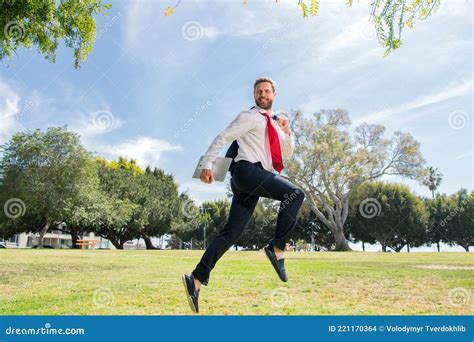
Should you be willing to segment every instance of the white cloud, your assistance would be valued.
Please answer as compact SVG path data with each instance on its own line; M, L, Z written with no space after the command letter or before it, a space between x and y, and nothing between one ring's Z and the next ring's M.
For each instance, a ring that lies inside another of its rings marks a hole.
M473 156L473 150L469 150L469 151L462 152L457 154L453 159L454 160L460 160L466 158L472 158Z
M163 10L167 5L161 2L147 1L149 2L138 1L127 5L126 23L123 30L124 44L127 52L143 62L156 64L158 61L167 65L173 65L170 61L171 57L177 65L188 65L194 62L193 56L198 56L198 52L203 51L209 48L208 42L226 38L253 39L260 40L264 34L269 33L269 39L272 32L280 30L279 37L290 32L287 28L289 24L297 26L297 22L291 20L292 18L303 19L299 8L293 3L280 4L270 3L264 4L257 2L245 6L240 3L229 4L223 3L196 2L192 3L192 11L185 7L184 3L177 7L174 14L169 17L163 16ZM263 21L260 16L262 7L275 9Z
M441 103L457 97L462 96L472 91L472 83L469 81L453 86L449 86L440 91L426 95L418 97L411 101L406 102L400 105L383 109L374 113L355 119L353 124L357 125L363 122L373 123L376 122L384 122L395 114L401 113L420 108Z
M102 109L100 110L94 111L87 114L80 114L78 119L75 120L71 126L73 130L80 134L81 138L85 141L101 135L107 133L114 131L120 128L125 122L121 119L113 114L110 110L106 109Z
M373 21L370 21L370 16L366 15L368 16L364 16L349 26L333 38L327 40L325 46L322 47L323 55L328 55L338 50L345 49L353 46L365 41L375 43L377 40L376 33Z
M19 122L18 117L21 113L21 109L20 103L21 99L20 94L15 91L7 84L1 81L0 82L0 144L2 144L9 140L12 134L16 132L24 129L23 125Z
M105 154L111 158L116 158L120 156L125 156L136 160L137 164L144 167L148 165L156 167L161 158L163 153L171 151L181 151L182 147L179 145L173 145L166 141L158 139L142 136L138 137L115 145L95 145L96 152Z

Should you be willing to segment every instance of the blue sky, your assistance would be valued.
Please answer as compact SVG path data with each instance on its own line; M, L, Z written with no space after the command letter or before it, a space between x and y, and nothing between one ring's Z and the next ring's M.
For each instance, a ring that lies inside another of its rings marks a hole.
M388 57L383 57L384 50L377 42L373 25L369 22L370 4L365 0L348 7L341 1L321 1L317 17L303 18L295 0L282 2L249 0L246 6L240 1L182 1L170 17L164 17L163 11L173 1L112 2L113 7L106 18L100 17L97 24L98 38L92 53L79 71L73 69L73 51L62 47L57 51L57 64L51 64L34 50L20 49L14 58L1 62L0 87L1 144L17 131L64 124L81 134L83 142L88 149L111 159L123 154L135 158L142 165L158 166L176 177L182 191L187 190L196 201L224 198L226 183L204 184L191 178L195 165L216 135L241 111L253 105L252 86L256 76L271 76L277 83L277 96L273 109L302 109L306 116L323 108L346 108L355 124L365 121L386 125L388 135L397 130L411 133L421 144L421 150L429 165L436 167L445 175L440 192L453 193L462 187L473 189L472 17L472 3L468 1L443 1L437 13L424 22L415 22L414 28L404 30L402 47ZM416 193L427 196L429 192L415 182L392 177L386 179L408 183Z

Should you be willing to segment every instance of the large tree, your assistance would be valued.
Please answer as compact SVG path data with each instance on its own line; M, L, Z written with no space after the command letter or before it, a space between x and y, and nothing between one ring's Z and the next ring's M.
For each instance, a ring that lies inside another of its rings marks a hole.
M443 220L439 224L446 228L447 242L451 245L455 243L463 247L467 253L469 252L469 248L474 245L474 192L468 193L467 189L462 189L455 194L451 196L451 205Z
M23 231L40 232L38 246L42 247L44 236L51 226L55 227L63 222L72 208L80 204L85 196L93 190L96 178L94 164L91 154L81 145L78 134L69 131L64 127L51 127L45 132L39 130L16 133L9 142L5 144L3 157L0 163L2 178L0 185L0 199L4 209L0 215L0 219L3 223L4 229L11 230ZM16 211L9 213L9 209L22 209L22 216ZM9 225L11 229L4 228Z
M335 250L351 250L344 234L344 225L349 213L349 201L352 194L364 183L378 179L384 175L397 175L419 180L424 162L419 149L419 143L409 134L396 131L391 138L384 138L385 129L383 126L364 123L355 128L353 132L349 131L350 123L348 112L342 109L324 110L313 114L313 118L305 118L300 111L293 113L292 126L296 141L296 145L293 157L287 163L287 171L291 181L301 187L305 192L312 209L320 220L330 229L334 236L336 244Z
M72 248L80 248L76 245L77 239L82 238L87 233L93 232L100 236L109 239L116 248L120 248L127 240L124 238L120 238L126 226L138 209L138 205L133 203L127 199L122 199L110 196L105 192L96 188L81 199L81 203L70 208L66 214L65 221L66 225L62 230L71 234L72 238Z
M425 205L430 215L428 231L429 235L429 241L437 244L438 251L440 251L440 241L444 242L452 246L456 244L462 246L467 252L474 243L474 192L468 193L466 189L462 189L455 194L451 195L439 194L433 199L425 199Z
M143 238L148 249L156 249L150 238L171 232L173 221L178 220L177 212L179 212L182 204L178 193L178 186L172 176L157 168L153 169L147 167L144 172L134 161L121 157L117 160L110 162L98 157L100 188L110 200L121 201L122 205L131 204L134 209L128 221L122 225L112 225L106 224L97 229L98 233L112 242L117 249L122 249L125 242L137 238Z
M425 206L429 214L429 218L427 230L428 236L428 243L435 243L437 247L437 251L440 252L440 242L449 242L448 235L446 230L446 226L441 224L448 214L452 206L452 198L447 196L444 194L437 194L434 198L430 199L428 198L424 200Z
M428 221L428 213L421 199L415 194L405 185L394 183L386 183L378 181L366 183L357 190L357 201L353 201L356 208L350 218L350 233L354 239L371 243L375 241L379 242L382 247L382 251L386 251L388 247L399 253L404 246L411 247L418 247L427 242L426 228Z
M34 45L40 53L52 62L56 62L56 50L60 41L64 40L66 46L74 50L74 65L78 69L82 61L86 60L94 45L96 34L96 21L94 15L106 12L112 6L108 4L102 4L102 0L48 0L32 1L4 0L0 3L0 60L6 57L11 57L19 47L29 48Z
M140 204L140 208L137 217L139 217L139 231L145 243L147 249L156 249L151 240L152 237L159 236L169 233L172 227L172 223L176 218L176 212L180 210L181 206L178 189L178 185L171 174L167 174L162 170L158 168L152 169L147 167L144 174L139 177L139 190L138 195L133 202Z
M98 168L98 173L100 181L100 189L110 201L107 205L113 214L114 210L123 210L126 204L132 211L128 211L123 214L129 214L128 219L119 224L110 220L102 220L100 225L95 225L95 232L100 236L109 240L118 249L123 249L125 242L132 240L140 235L140 219L141 203L138 203L141 188L139 177L143 175L144 171L137 165L135 161L120 157L118 160L110 162L102 158L97 158Z

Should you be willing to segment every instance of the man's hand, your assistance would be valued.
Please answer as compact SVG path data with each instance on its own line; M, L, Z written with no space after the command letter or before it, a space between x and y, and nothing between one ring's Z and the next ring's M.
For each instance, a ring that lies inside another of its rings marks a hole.
M214 182L214 174L212 170L206 169L202 169L202 171L200 177L201 181L205 183L212 183L213 180Z
M289 120L286 118L279 117L278 119L278 123L280 127L285 133L290 134L291 131L289 125Z

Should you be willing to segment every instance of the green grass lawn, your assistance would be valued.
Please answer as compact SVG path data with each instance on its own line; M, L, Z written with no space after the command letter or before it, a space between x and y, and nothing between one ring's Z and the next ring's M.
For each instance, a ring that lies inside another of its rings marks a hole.
M213 272L208 286L201 289L200 314L275 315L297 314L302 315L367 314L371 315L406 314L474 314L474 253L366 253L356 252L288 253L286 262L289 279L288 284L280 281L263 252L241 252L229 251L219 262ZM59 315L69 314L92 315L96 314L119 315L127 314L164 315L192 314L185 299L181 275L192 270L203 252L199 251L104 251L11 249L1 249L0 254L0 314ZM428 265L432 268L419 268Z

